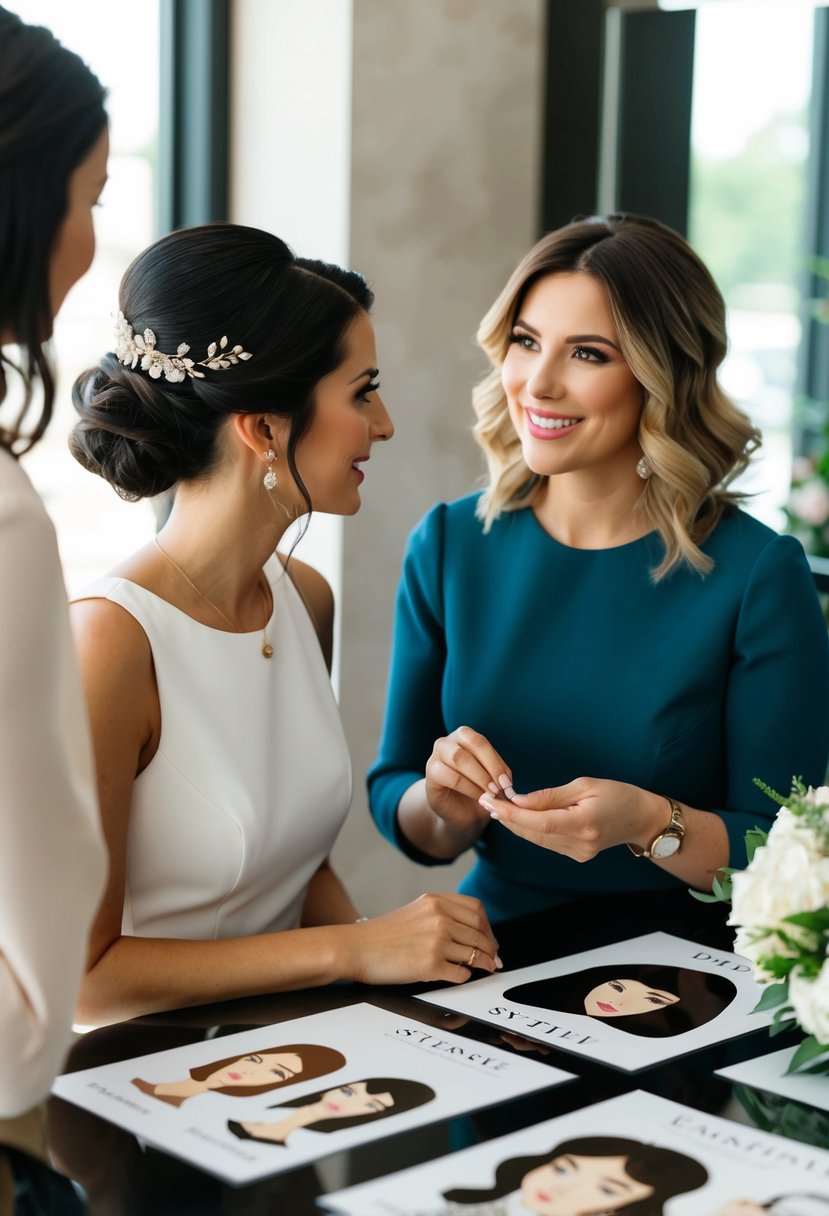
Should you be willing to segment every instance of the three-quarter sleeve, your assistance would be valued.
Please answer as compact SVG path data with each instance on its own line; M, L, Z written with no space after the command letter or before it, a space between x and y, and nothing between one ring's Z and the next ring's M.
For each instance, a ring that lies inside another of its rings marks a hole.
M105 851L98 816L90 740L79 670L74 652L54 530L37 494L10 456L0 452L0 567L3 572L0 599L0 940L0 1117L11 1117L37 1104L48 1092L68 1048L78 986L84 964L89 927L104 885Z
M724 712L728 777L728 789L724 819L730 837L731 866L742 867L746 864L744 833L755 825L767 830L777 810L775 803L755 785L755 777L786 796L794 776L812 785L824 784L829 746L829 638L802 545L792 536L777 536L760 551L748 581L738 616Z
M384 721L377 759L367 775L370 811L381 833L407 856L424 864L442 864L413 846L398 828L397 807L405 791L422 777L435 740L447 732L440 703L446 655L443 588L444 504L439 504L426 515L409 537L397 591Z

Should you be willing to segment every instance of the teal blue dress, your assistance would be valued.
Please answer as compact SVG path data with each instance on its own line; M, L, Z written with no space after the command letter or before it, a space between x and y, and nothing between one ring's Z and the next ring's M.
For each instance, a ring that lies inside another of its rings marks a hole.
M657 533L609 550L574 550L550 538L529 508L502 515L486 536L475 514L476 495L433 507L410 535L398 591L385 716L378 756L367 777L371 812L380 831L408 856L424 864L439 864L413 847L400 830L396 812L402 793L422 776L435 739L465 723L487 737L512 768L514 788L524 793L586 776L624 781L721 815L729 832L732 866L745 865L744 832L755 825L768 828L776 807L752 782L756 776L786 794L795 775L813 785L823 784L829 757L829 641L805 554L796 538L778 534L742 511L730 509L702 548L716 564L705 578L684 566L655 585L650 577L663 552ZM482 899L493 922L561 904L586 894L675 889L686 885L620 845L583 864L526 842L492 821L475 846L475 861L459 889Z

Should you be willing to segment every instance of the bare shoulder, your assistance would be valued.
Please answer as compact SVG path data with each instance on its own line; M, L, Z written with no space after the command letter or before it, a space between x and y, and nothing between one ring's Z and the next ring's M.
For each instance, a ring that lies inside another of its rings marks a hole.
M333 645L334 599L332 589L323 575L315 568L293 557L286 563L286 557L280 553L279 557L302 598L317 633L326 662L330 671Z
M104 735L111 744L117 734L130 749L140 751L158 734L159 712L152 652L148 638L138 621L122 606L104 598L85 598L70 603L70 617L90 716L96 741Z

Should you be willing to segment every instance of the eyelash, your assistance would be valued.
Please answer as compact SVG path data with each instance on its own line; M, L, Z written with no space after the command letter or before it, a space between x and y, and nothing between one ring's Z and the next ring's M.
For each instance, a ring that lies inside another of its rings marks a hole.
M625 991L624 986L621 982L617 981L609 981L609 986L616 991L621 993Z
M380 380L370 382L357 393L355 400L368 404L367 396L370 394L378 391L380 387Z
M572 356L579 361L605 364L609 362L608 356L602 351L594 347L582 345L575 345L572 350ZM514 331L509 335L508 340L509 345L518 345L523 349L533 351L538 350L538 343L529 335Z

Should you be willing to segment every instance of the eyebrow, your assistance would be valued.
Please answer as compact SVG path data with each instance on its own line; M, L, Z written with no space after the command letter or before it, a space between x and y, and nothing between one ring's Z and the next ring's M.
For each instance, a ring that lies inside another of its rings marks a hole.
M347 383L352 384L365 377L372 379L379 375L379 368L368 368L360 373Z
M596 342L610 346L621 354L621 348L611 340L598 334L582 334L580 335L570 335L565 337L564 341L569 344L577 344L587 342ZM517 318L514 323L514 327L520 327L527 330L533 337L540 337L539 332L521 318Z

